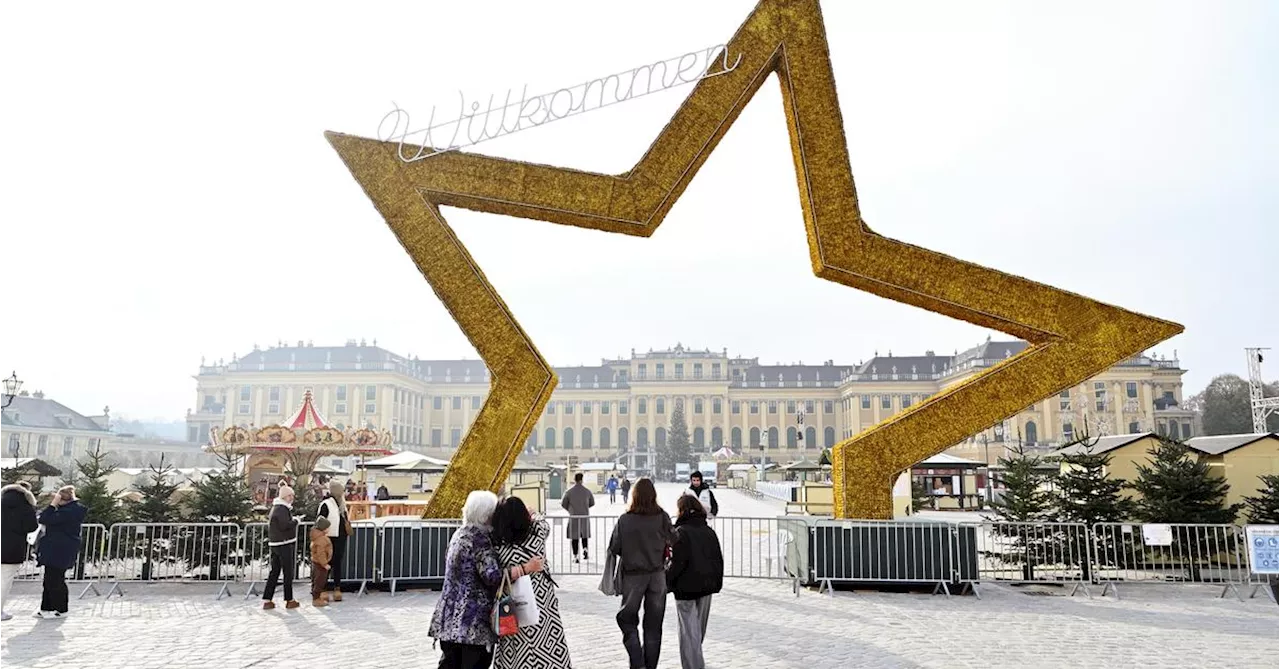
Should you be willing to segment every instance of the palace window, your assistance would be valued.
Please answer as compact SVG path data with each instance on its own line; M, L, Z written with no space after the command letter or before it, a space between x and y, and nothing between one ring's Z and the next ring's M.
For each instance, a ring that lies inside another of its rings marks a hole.
M347 405L344 403L336 403L335 406L335 413L340 415L347 414Z
M618 403L618 413L621 415L627 415L629 412L629 400L620 400Z
M868 395L861 395L861 409L871 409L871 397Z
M453 410L462 410L462 396L453 396L451 399L451 405Z
M647 398L638 398L637 407L637 412L639 415L643 415L647 414L647 410L648 406Z
M712 405L712 413L718 415L722 413L722 399L718 398L713 398Z
M1095 411L1105 411L1107 403L1107 395L1105 382L1094 382L1095 406Z
M886 394L880 396L880 403L881 409L887 410L892 408L892 400L891 396Z
M609 415L610 413L611 402L607 401L602 401L600 404L600 413L604 415Z
M556 403L553 401L549 401L545 407L545 413L548 415L555 415L555 407Z
M768 414L776 414L778 409L778 402L775 400L769 400L768 403Z
M712 376L713 380L719 380L721 375L721 367L720 363L712 363Z
M759 401L754 400L750 402L750 414L760 414L760 406Z
M471 410L479 410L482 405L482 396L471 396Z
M815 413L815 402L812 400L807 400L805 403L805 412L809 414Z
M582 414L592 414L592 401L584 401L582 404ZM584 448L588 447L584 443Z
M569 401L564 401L562 408L564 415L569 415L573 414L574 410L574 403ZM568 443L566 440L566 448L568 447Z
M1126 382L1126 394L1127 398L1134 399L1138 398L1138 384L1135 382Z
M442 447L442 428L431 428L430 445L437 448Z
M346 402L347 398L347 387L344 385L337 385L336 388L336 392L335 397L336 401Z
M665 399L661 397L655 399L655 409L657 414L661 415L665 414Z
M741 414L741 402L736 400L731 400L731 414Z
M242 386L240 389L240 401L245 402L251 402L251 390L249 386Z
M372 385L365 387L365 397L366 401L376 401L377 397L377 387Z
M63 456L69 457L73 455L73 448L74 442L73 438L68 436L69 437L64 437L63 442L62 452Z
M793 400L787 400L787 414L792 415L796 413L796 402Z
M432 399L432 403L433 409L438 411L443 409L443 396L433 396Z
M912 397L905 394L901 396L901 405L902 409L909 408L913 403Z
M695 398L694 403L694 414L702 414L704 407L703 400L700 398Z
M674 367L675 379L680 380L684 378L684 363L675 363Z
M48 435L39 435L37 443L37 456L46 456L48 449Z
M695 379L703 379L703 363L694 363L693 367Z
M656 363L656 379L665 379L665 367L664 363Z
M1071 409L1070 394L1070 389L1061 392L1059 396L1059 411L1068 411Z

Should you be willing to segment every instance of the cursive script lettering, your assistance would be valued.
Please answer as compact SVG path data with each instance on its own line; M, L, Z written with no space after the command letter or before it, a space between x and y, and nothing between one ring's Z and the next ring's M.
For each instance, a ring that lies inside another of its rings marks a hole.
M437 123L434 105L426 126L412 131L409 113L393 103L393 109L384 116L378 125L377 136L380 141L396 141L399 158L405 162L412 162L542 125L554 121L683 85L735 71L742 59L741 53L730 65L727 45L721 44L691 52L532 97L527 96L527 85L515 101L509 88L501 106L495 106L496 95L491 95L483 110L478 100L469 104L460 90L458 118ZM450 135L449 143L439 144L435 138ZM460 132L464 141L458 142Z

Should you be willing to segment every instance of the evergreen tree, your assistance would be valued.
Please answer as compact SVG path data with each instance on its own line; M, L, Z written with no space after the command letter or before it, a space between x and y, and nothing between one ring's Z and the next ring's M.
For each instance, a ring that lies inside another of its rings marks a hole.
M193 494L189 504L190 508L189 519L194 522L230 522L241 523L251 517L253 507L252 492L244 475L239 470L239 457L228 450L217 454L221 470L207 474L204 478L192 484Z
M1252 524L1280 524L1280 498L1278 498L1278 476L1273 474L1259 476L1263 486L1257 490L1258 495L1247 497L1244 500L1247 523Z
M1123 493L1127 484L1123 479L1107 477L1111 461L1110 454L1093 450L1099 441L1086 433L1066 446L1079 447L1061 456L1060 469L1055 478L1055 494L1059 521L1066 523L1079 523L1085 525L1085 531L1065 527L1062 537L1065 550L1064 564L1075 564L1081 566L1085 580L1090 580L1090 550L1088 539L1095 523L1121 522L1131 519L1134 505ZM1104 532L1094 538L1099 554L1109 556L1118 554L1113 545L1119 535L1113 532Z
M911 512L915 513L927 507L932 507L932 497L922 481L912 479L911 487L912 493Z
M1186 444L1173 439L1160 437L1158 445L1150 451L1149 465L1138 465L1138 479L1128 486L1141 496L1136 505L1135 519L1145 523L1184 523L1229 524L1234 522L1241 505L1224 506L1229 487L1225 480L1211 474L1208 464L1198 458Z
M1061 467L1055 478L1055 494L1059 521L1089 525L1104 522L1119 522L1129 520L1133 512L1133 502L1122 494L1127 485L1123 479L1111 478L1107 475L1111 461L1110 453L1093 451L1098 440L1085 433L1083 437L1072 442L1067 446L1078 445L1079 449L1061 456Z
M658 454L658 471L674 471L676 463L689 462L690 452L690 437L682 403L677 402L672 413L665 447L659 447Z
M1038 523L1054 521L1055 503L1054 495L1047 489L1052 476L1045 471L1041 457L1028 452L1019 444L1009 448L998 460L1003 470L1002 479L1005 487L1002 499L992 501L992 514L997 522L993 529L999 548L991 551L983 551L984 555L1022 566L1023 580L1034 580L1034 566L1041 564L1061 562L1061 539L1044 532L1033 531L1022 525L1005 525L1000 523Z
M172 499L179 486L171 481L174 467L167 463L163 454L158 465L151 465L145 483L135 485L135 489L143 498L139 501L129 503L127 510L131 522L144 523L166 523L175 522L179 515L179 509Z
M76 487L76 493L81 505L86 508L85 522L102 524L108 527L125 519L125 513L119 502L120 490L112 490L108 487L107 478L118 469L108 460L108 454L103 452L100 445L85 455L83 459L76 460L74 467L75 473L69 478Z

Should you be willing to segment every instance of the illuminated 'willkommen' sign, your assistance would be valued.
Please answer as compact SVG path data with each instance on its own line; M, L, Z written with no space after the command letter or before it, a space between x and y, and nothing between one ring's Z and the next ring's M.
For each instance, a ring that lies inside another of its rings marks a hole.
M741 53L730 66L726 46L721 44L703 50L691 52L532 97L527 96L527 85L517 100L513 100L510 88L501 104L495 107L496 95L492 95L482 111L480 101L468 103L460 90L458 118L437 123L434 105L426 128L411 130L409 113L397 106L384 116L378 127L378 138L383 141L397 141L400 160L411 162L579 114L733 71L742 60ZM443 144L434 140L450 133L450 140Z

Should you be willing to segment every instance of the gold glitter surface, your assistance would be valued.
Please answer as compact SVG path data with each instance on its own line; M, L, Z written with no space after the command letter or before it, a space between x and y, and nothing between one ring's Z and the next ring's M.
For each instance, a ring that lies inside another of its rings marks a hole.
M732 72L699 82L633 170L616 177L459 152L449 152L408 164L397 159L395 144L332 133L327 136L496 376L494 390L450 467L427 513L455 515L469 489L499 487L554 387L555 377L439 214L439 204L638 236L650 236L768 74L776 73L781 85L812 265L818 277L1022 338L1032 344L1022 353L834 447L835 516L843 518L892 518L891 483L900 472L1042 399L1084 381L1116 363L1182 331L1183 327L875 234L865 224L859 210L822 18L817 0L762 0L727 45L730 63L741 53L743 61Z

